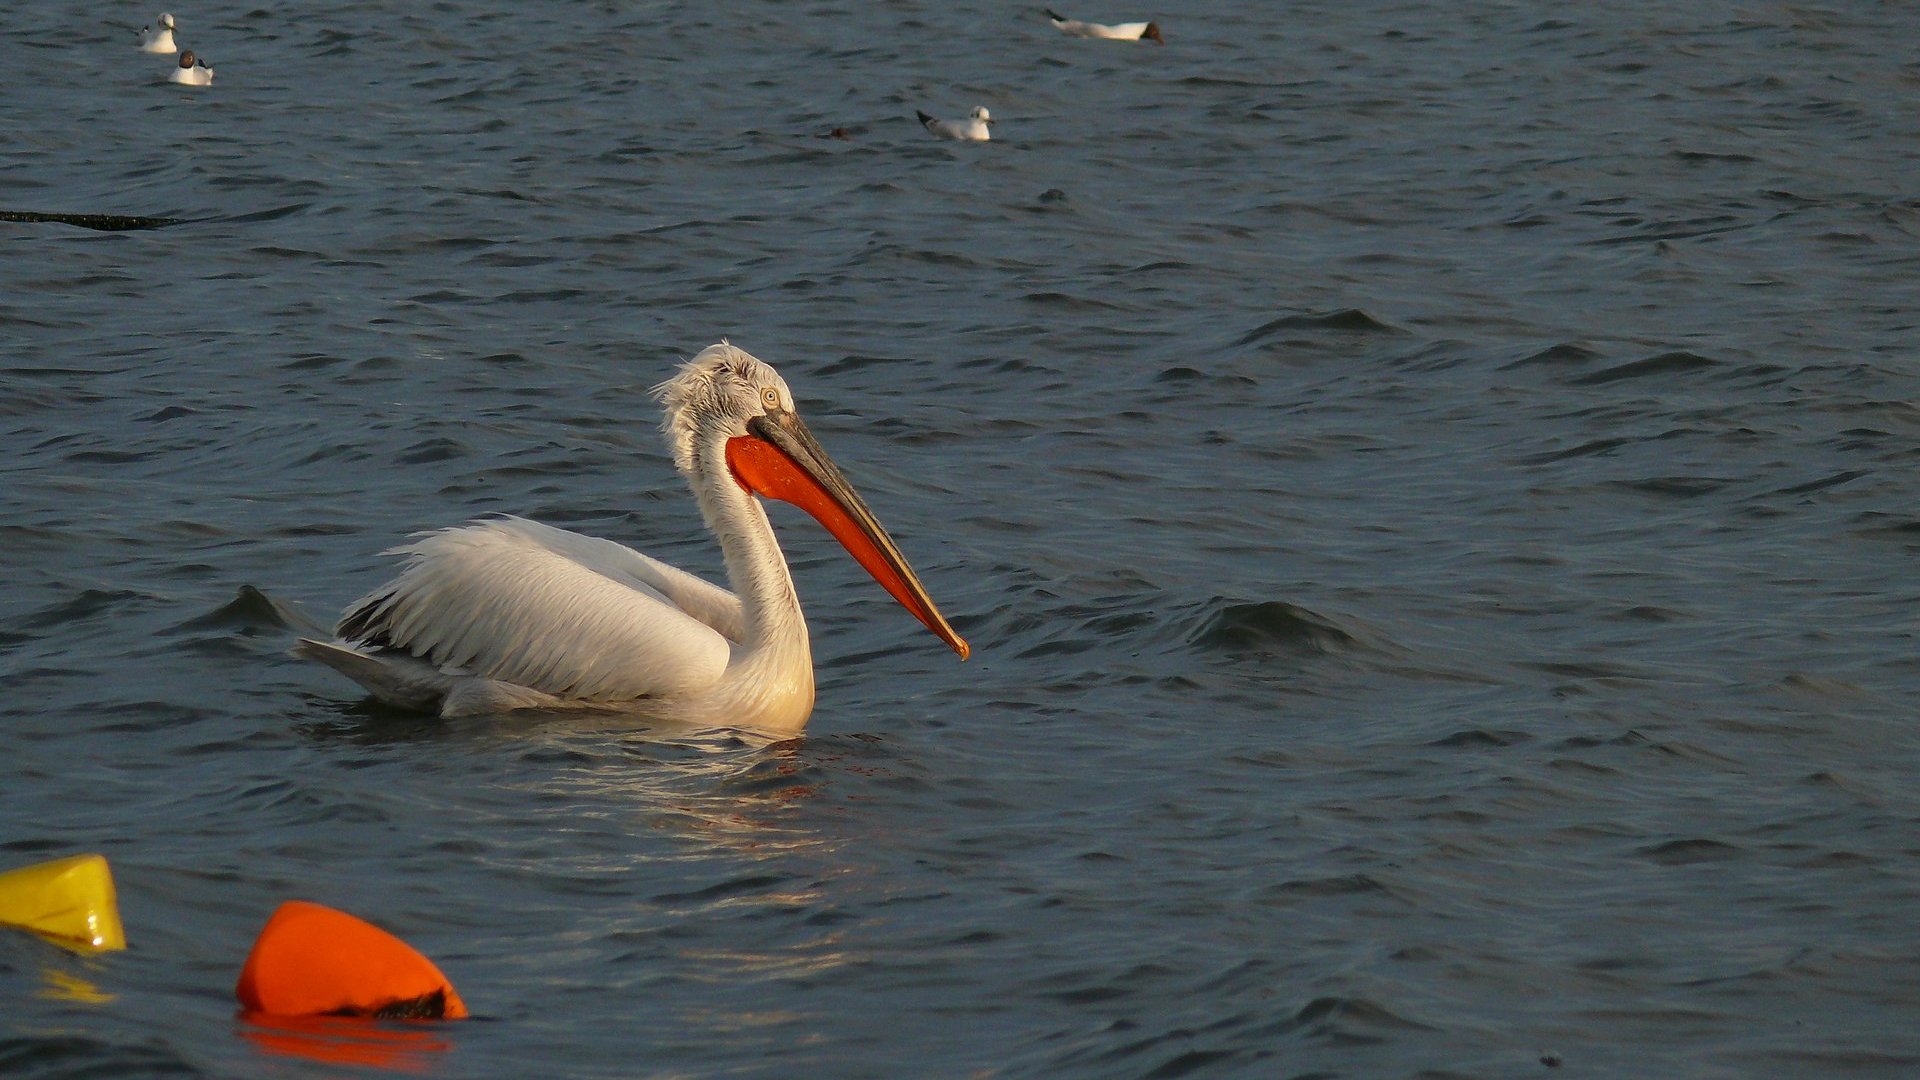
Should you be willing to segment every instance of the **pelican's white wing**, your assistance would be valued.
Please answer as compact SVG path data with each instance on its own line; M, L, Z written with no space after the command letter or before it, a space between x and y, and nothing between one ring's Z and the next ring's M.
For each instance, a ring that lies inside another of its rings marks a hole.
M490 527L517 530L530 539L599 572L651 588L661 594L662 598L732 641L740 642L744 631L740 599L731 592L683 570L615 542L557 528L517 516L504 516L468 527Z
M720 680L739 632L740 605L732 594L623 546L516 518L503 518L434 532L388 553L409 557L400 576L350 606L337 631L344 641L403 650L441 665L564 698L608 702L698 693Z

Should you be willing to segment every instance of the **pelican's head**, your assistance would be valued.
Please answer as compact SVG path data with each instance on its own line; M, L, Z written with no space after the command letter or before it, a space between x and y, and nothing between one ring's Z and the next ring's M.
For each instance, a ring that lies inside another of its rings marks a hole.
M183 51L178 58L178 66L183 69L190 69L194 67L196 63L196 57L194 53L190 51Z
M168 13L161 13L156 20L156 26L167 30L171 30L175 28L174 16Z
M749 494L799 505L821 523L893 597L965 659L971 650L940 613L892 539L798 416L789 386L772 367L724 341L703 350L653 391L665 410L663 429L676 463L705 501L705 485L732 484Z
M989 124L993 122L988 109L984 106L977 106L970 113L971 118L977 121Z
M1141 37L1155 42L1161 44L1165 43L1161 32L1155 22L1149 22L1143 31Z
M774 409L792 412L794 400L783 378L772 367L724 341L706 349L684 364L673 378L653 388L665 411L663 430L678 469L692 477L714 447L723 447L726 440L748 435L748 423Z

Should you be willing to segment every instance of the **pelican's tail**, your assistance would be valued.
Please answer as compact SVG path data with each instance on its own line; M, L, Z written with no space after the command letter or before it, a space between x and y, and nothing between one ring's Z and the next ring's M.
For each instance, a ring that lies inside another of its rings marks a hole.
M344 641L324 642L302 637L292 650L295 655L323 663L363 686L378 700L401 708L439 714L442 718L497 713L529 708L554 709L594 707L591 703L562 699L531 688L484 677L456 669L445 669L399 650L357 647Z
M363 686L381 701L403 708L438 713L457 679L424 660L391 650L363 651L342 642L328 643L302 637L292 650L295 655L325 664Z

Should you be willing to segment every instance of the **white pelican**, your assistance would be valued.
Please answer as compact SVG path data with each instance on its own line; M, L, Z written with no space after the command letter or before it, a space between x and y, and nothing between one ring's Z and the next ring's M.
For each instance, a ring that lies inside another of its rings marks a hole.
M178 64L169 77L169 82L191 86L209 86L213 83L214 70L190 50L180 53Z
M918 118L926 129L938 137L966 141L987 141L991 138L988 126L993 122L988 109L983 106L977 106L970 113L967 120L945 120L936 118L923 111L917 111Z
M1157 24L1151 21L1116 24L1102 24L1068 19L1048 9L1046 15L1057 29L1070 36L1095 39L1126 40L1151 40L1160 44L1165 43Z
M724 553L730 592L622 545L509 516L428 533L386 553L409 556L399 576L348 606L330 643L302 638L294 652L336 668L388 703L453 716L531 708L607 707L669 722L797 733L814 704L814 680L807 629L789 571L758 496L795 503L817 518L884 588L965 660L970 648L945 620L895 544L798 417L788 385L770 366L724 341L704 350L653 391L666 412L663 427L675 461Z
M174 39L175 24L173 15L166 13L161 13L153 25L137 31L138 39L137 47L144 53L172 54L179 51Z

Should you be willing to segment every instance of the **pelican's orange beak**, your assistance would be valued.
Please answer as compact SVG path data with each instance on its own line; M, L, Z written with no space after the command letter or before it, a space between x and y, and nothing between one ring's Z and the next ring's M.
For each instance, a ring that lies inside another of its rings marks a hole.
M940 613L922 584L890 537L796 414L781 408L748 421L748 435L729 439L726 448L727 463L736 480L750 493L798 505L822 524L885 590L965 660L971 649Z

